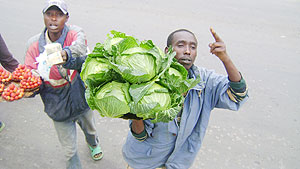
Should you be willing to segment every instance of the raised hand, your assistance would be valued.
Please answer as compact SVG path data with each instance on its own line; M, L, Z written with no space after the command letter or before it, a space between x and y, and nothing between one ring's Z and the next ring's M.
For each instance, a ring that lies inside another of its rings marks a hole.
M226 47L223 41L222 40L216 33L212 28L210 28L210 32L211 32L215 40L215 42L209 44L210 50L211 53L216 55L223 63L227 72L229 79L234 82L237 82L241 80L241 76L239 72L226 52Z
M215 31L214 32L213 28L210 28L210 31L215 40L215 42L209 44L210 49L210 53L214 54L215 55L223 62L229 59L229 56L227 55L226 48L225 44Z

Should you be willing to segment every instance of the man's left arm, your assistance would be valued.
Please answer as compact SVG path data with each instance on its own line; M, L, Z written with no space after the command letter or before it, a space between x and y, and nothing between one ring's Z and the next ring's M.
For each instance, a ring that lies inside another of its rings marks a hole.
M224 42L222 40L211 27L210 30L215 40L215 42L209 44L210 50L210 52L218 57L222 62L227 72L229 80L233 82L238 82L241 80L241 76L239 72L228 55L226 51L226 47Z
M83 55L79 57L72 57L66 56L66 58L65 60L63 56L63 60L64 60L63 66L64 68L78 70L80 71L83 63L84 63L87 56L88 55ZM63 51L64 53L64 50Z
M82 65L84 62L86 58L87 54L87 43L86 36L82 29L80 27L74 26L70 26L70 31L72 31L70 34L73 36L72 39L75 39L70 46L68 46L64 47L61 53L64 62L63 63L63 67L67 68L68 69L73 69L80 70Z
M245 81L240 73L228 55L226 51L226 47L225 44L212 28L210 30L216 42L209 44L210 50L210 52L218 57L222 62L225 68L228 75L229 83L229 87L227 91L229 98L233 101L237 103L241 101L245 98L247 97L247 93L248 89Z

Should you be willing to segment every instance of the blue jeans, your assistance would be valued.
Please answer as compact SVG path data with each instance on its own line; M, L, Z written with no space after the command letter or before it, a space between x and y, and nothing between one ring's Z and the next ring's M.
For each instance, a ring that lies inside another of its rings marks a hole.
M94 146L98 145L99 142L98 139L93 111L89 109L89 111L79 116L76 120L72 121L68 121L62 122L53 121L58 137L59 140L65 153L65 154L67 161L67 169L82 169L80 161L77 150L77 139L76 122L77 122L83 131L85 135L86 140L89 145Z

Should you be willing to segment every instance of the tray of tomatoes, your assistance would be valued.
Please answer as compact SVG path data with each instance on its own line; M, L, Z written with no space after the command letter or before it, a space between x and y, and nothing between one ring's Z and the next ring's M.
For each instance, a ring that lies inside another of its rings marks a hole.
M15 70L11 73L0 66L0 93L1 97L0 98L0 102L3 101L11 101L18 100L24 97L30 96L33 92L38 90L40 85L42 84L42 82L41 78L32 74L31 70L21 63Z

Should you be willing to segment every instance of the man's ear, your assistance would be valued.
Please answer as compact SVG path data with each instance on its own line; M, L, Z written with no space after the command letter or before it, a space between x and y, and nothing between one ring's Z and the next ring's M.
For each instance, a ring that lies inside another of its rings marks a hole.
M165 47L165 53L168 53L168 47Z
M66 17L66 22L68 22L69 16L68 14Z

